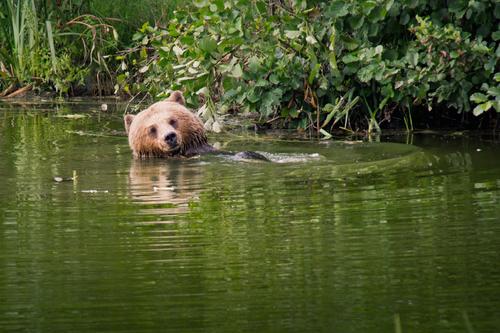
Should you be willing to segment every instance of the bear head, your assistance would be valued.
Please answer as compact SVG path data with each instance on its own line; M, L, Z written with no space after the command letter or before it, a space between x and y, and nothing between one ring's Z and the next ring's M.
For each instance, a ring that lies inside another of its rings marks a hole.
M182 93L178 91L174 91L168 99L154 104L136 115L125 115L124 120L126 130L129 140L129 144L135 157L145 158L150 157L164 157L187 156L201 147L208 145L203 125L197 116L185 107L185 101Z

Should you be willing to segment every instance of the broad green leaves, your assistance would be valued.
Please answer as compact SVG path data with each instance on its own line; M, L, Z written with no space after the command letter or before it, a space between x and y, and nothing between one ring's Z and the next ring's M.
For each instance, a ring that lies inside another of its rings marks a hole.
M364 126L377 132L385 110L407 109L410 105L437 110L436 106L451 107L479 114L498 107L498 83L492 79L500 54L498 29L493 25L495 8L492 0L484 1L479 7L467 1L444 16L443 11L447 7L421 0L404 1L376 0L289 1L286 6L270 6L266 0L197 0L179 9L166 28L143 26L134 37L137 52L129 56L128 61L120 60L127 75L120 75L120 84L150 93L154 96L163 96L170 89L184 89L189 104L197 108L200 99L212 118L218 112L257 112L261 121L280 118L282 126L313 128L327 136L329 131L326 127L349 123L349 117L358 113L357 119L366 119ZM474 15L480 15L490 26L475 21ZM358 103L356 96L363 96L365 103ZM485 81L489 85L478 92Z

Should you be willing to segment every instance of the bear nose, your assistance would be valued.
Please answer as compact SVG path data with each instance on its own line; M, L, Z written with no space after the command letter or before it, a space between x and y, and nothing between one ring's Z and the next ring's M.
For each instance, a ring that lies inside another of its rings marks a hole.
M173 132L166 134L164 138L165 142L170 146L176 146L177 144L176 134Z

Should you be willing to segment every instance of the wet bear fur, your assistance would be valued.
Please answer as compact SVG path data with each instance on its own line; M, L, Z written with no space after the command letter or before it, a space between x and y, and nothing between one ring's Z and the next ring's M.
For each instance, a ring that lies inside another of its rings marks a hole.
M134 157L139 158L145 158L156 157L160 158L181 157L191 157L197 155L209 153L229 154L233 153L218 150L208 143L203 124L198 117L185 107L185 101L181 91L174 91L168 99L154 104L136 115L127 114L124 118L125 128L128 135L130 148L132 149ZM242 152L234 154L237 158L259 160L268 160L263 155L253 152Z

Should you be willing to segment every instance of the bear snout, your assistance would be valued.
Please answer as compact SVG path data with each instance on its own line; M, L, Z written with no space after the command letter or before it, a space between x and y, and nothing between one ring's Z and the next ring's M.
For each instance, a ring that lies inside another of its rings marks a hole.
M169 132L171 133L167 133L164 137L164 141L172 148L177 146L177 136L175 132Z

